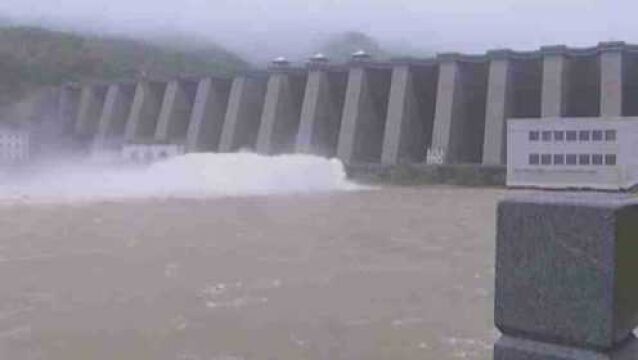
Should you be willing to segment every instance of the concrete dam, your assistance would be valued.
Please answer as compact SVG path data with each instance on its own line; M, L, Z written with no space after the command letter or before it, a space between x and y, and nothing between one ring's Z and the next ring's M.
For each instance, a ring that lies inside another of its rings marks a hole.
M503 166L506 159L506 121L511 118L608 117L638 116L638 79L638 47L620 42L607 42L591 48L543 47L539 51L519 52L504 49L491 51L483 55L441 54L429 59L403 59L379 62L362 52L355 53L348 63L336 64L318 53L303 66L296 66L282 58L276 59L268 69L240 75L234 78L207 77L203 78L141 79L115 83L90 83L62 86L57 103L59 120L67 125L67 133L85 149L92 151L117 151L128 144L178 144L188 152L231 152L250 149L262 154L307 153L340 158L345 164L467 164Z

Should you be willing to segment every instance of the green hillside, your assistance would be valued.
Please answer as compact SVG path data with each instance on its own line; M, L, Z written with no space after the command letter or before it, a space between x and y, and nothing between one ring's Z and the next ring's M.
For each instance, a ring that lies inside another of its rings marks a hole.
M248 64L236 55L218 46L209 44L195 47L177 47L169 41L165 44L156 40L152 42L122 38L106 37L89 37L66 32L46 30L39 28L6 26L0 28L0 104L10 102L21 97L29 91L42 86L55 85L70 81L131 79L143 72L150 77L166 77L180 75L196 75L200 74L229 75L248 68Z

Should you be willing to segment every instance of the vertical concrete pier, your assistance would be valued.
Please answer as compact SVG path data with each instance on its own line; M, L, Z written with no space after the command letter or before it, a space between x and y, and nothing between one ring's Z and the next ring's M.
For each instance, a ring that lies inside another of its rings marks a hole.
M267 78L264 74L258 73L253 74L247 74L233 79L219 147L219 152L230 152L239 150L244 148L251 149L255 149L263 110L266 90Z
M80 100L77 120L75 124L74 134L82 138L88 138L93 136L97 131L98 124L101 113L103 107L106 94L106 86L96 85L87 85L82 88Z
M632 332L638 323L638 283L634 279L638 269L638 263L635 259L636 246L635 235L638 231L638 202L629 198L611 194L546 194L538 193L527 197L505 200L499 204L497 219L495 302L494 322L503 335L494 346L494 360L628 360L638 358L638 342Z
M186 138L192 111L196 89L196 82L187 80L173 80L168 83L163 99L154 137L156 142L163 143L173 142L178 143L184 143Z
M383 141L388 104L392 71L391 67L386 64L373 63L367 59L355 59L351 63L349 72L347 89L339 137L337 154L340 159L346 163L367 162L379 162L381 158Z
M300 153L306 153L332 157L336 155L338 138L347 80L347 71L339 67L329 65L327 59L317 56L312 58L308 66L309 74L302 107L300 124L296 144L296 151Z
M485 127L488 67L483 57L461 57L457 54L441 54L439 58L439 80L438 84L435 122L429 161L435 160L439 163L480 163L482 158Z
M381 163L389 165L407 162L420 162L425 160L427 149L431 143L438 77L438 68L436 62L422 61L418 63L404 61L395 63L393 68L391 86L385 127Z
M166 83L143 80L137 84L130 114L126 124L125 138L126 142L149 141L155 136L157 122L160 112L166 86Z
M617 117L623 115L623 77L624 71L623 56L623 52L625 44L621 42L610 42L599 44L600 56L600 64L601 78L600 83L601 87L600 96L600 108L601 116L606 117Z
M187 147L188 151L217 151L220 147L220 140L222 136L222 130L229 100L231 81L226 79L212 78L207 78L199 81L193 107L187 138Z
M463 97L463 88L459 66L459 54L442 54L438 56L439 64L439 78L437 92L436 108L431 147L430 152L439 158L437 162L446 163L456 162L457 156L457 150L454 146L455 129L459 127L459 123L463 121L464 112L462 107Z
M119 137L119 143L123 138L126 124L132 105L134 93L134 85L122 84L111 84L108 88L104 105L99 122L97 134L94 141L94 150L100 150L107 146L108 139L111 137Z
M485 126L483 149L483 164L488 165L501 165L506 163L506 120L510 117L511 101L510 50L498 50L487 53L490 59L488 85Z
M271 74L268 82L265 101L258 136L256 149L259 154L271 154L290 153L294 152L301 114L301 110L306 84L306 75L303 70L291 68L288 63L283 60L274 63L270 70Z
M541 117L560 117L565 115L566 105L567 81L567 77L569 69L566 56L567 48L563 46L550 46L541 48L541 52L543 55L543 68L542 89L541 112Z
M61 89L59 94L57 111L58 123L64 129L67 134L74 132L75 124L78 117L79 106L81 95L81 88L72 84L65 84Z

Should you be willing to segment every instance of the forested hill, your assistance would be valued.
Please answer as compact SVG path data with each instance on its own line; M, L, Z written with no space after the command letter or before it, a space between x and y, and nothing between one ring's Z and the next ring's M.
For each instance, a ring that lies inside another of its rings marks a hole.
M202 74L229 75L245 69L249 66L244 60L232 53L216 45L178 46L170 42L163 44L159 41L149 42L124 38L87 36L67 32L55 31L31 27L0 25L0 105L17 100L32 90L43 86L56 85L70 81L131 79L143 72L150 77L167 77L181 74L196 75Z

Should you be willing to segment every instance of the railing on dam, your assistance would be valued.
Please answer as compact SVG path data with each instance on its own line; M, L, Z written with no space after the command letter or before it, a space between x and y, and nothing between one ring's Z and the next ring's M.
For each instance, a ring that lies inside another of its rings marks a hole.
M539 51L517 52L506 50L491 51L484 55L472 56L451 53L420 60L408 59L380 62L358 52L348 64L333 64L322 56L315 56L303 67L293 66L284 59L276 59L268 70L244 74L231 79L217 78L139 79L128 83L90 84L63 87L58 114L72 124L70 132L96 149L121 146L126 143L167 143L183 145L190 151L236 151L244 148L267 154L298 152L340 157L345 163L426 163L504 165L506 161L506 118L584 117L638 116L638 102L631 101L638 93L638 48L618 42L601 44L589 49L572 49L561 46L543 47Z

